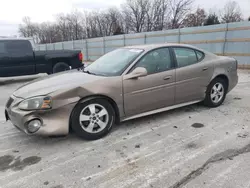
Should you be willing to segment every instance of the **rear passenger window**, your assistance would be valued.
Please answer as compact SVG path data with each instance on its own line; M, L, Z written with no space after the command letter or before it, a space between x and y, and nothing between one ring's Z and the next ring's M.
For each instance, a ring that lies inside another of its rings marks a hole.
M31 49L31 44L27 41L17 40L15 41L9 41L6 45L6 47L9 53L19 54L23 54L22 55L30 53L32 48Z
M199 62L201 59L203 59L204 55L202 52L198 51L196 51L197 57Z
M175 53L178 66L179 67L183 67L194 64L198 62L195 50L194 50L187 48L181 48L177 47L179 48L173 48Z

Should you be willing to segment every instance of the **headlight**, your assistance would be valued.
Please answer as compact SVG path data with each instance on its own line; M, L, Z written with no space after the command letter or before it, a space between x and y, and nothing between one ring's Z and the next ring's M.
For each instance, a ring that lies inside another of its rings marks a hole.
M36 97L27 99L21 102L18 107L20 108L18 109L25 110L38 110L51 109L52 107L52 102L51 97L45 96L39 96L41 97Z

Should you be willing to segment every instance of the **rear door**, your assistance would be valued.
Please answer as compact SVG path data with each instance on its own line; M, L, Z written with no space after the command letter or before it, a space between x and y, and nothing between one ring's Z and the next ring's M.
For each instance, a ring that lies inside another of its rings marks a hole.
M160 48L149 52L143 57L139 60L132 70L137 67L143 67L147 69L148 75L144 77L140 77L136 79L123 79L124 101L124 105L126 116L130 116L157 109L173 105L174 103L175 81L175 72L173 59L170 53L169 48Z
M13 40L6 42L5 46L6 50L10 57L8 63L6 63L4 68L7 75L8 76L13 76L26 75L35 74L35 64L32 46L28 40Z
M200 51L191 48L181 47L172 47L177 64L176 75L176 104L195 101L204 99L205 95L206 89L212 76L214 70L213 65L210 61L206 61L206 58L204 53Z

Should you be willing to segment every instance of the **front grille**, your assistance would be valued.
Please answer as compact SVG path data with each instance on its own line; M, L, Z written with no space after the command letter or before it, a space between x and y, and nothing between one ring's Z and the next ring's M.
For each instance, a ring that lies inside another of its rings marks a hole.
M6 105L6 106L8 109L13 102L15 100L11 97L10 97L7 102Z

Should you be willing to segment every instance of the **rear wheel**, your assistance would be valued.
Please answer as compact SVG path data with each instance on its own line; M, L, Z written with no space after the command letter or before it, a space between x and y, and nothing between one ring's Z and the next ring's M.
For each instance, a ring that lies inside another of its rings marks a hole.
M80 103L76 106L72 115L72 120L71 118L72 125L71 125L73 130L76 134L82 138L89 140L95 140L103 137L108 134L112 127L115 121L115 113L113 108L111 104L104 99L94 99L92 100L87 101L84 103Z
M207 89L206 96L205 101L204 99L204 103L206 106L213 107L217 107L221 105L224 101L226 96L227 90L227 84L225 80L221 78L216 78L210 83Z
M67 63L61 62L57 63L53 66L53 73L63 72L64 71L70 70L70 67Z

